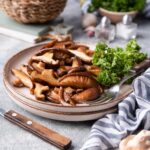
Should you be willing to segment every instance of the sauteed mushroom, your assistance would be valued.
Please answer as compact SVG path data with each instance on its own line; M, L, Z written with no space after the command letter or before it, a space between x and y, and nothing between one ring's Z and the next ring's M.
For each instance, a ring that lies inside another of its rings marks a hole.
M87 101L91 101L99 97L103 91L95 77L100 71L100 69L92 65L92 56L93 52L89 48L88 46L78 44L74 43L71 39L56 39L47 44L29 60L28 65L23 65L18 69L12 69L13 74L18 78L13 81L13 86L20 87L25 86L29 88L31 93L35 95L36 99L45 101L47 100L53 103L59 104L65 106L73 106L79 103L83 103Z
M98 76L98 75L100 72L101 71L99 67L92 65L84 65L84 66L89 73L90 71L93 75Z
M70 52L85 62L90 63L91 63L92 59L93 58L89 56L82 52L74 50L69 50L69 52Z
M80 67L75 67L69 70L68 73L70 74L71 73L78 72L82 72L86 71L85 67L83 66L78 66Z
M30 76L30 75L32 71L32 69L27 65L22 65L20 68L20 70L28 76Z
M37 62L33 62L31 65L33 68L34 69L39 72L42 73L40 72L44 71L45 67L45 63L41 62L35 63Z
M82 65L82 63L80 59L76 57L73 57L72 67L75 68L73 67L78 67Z
M62 87L61 86L59 91L60 101L63 106L71 106L71 104L67 103L66 101L65 103L64 96L64 88Z
M21 80L19 79L14 79L16 80L12 80L14 81L12 82L14 86L19 87L23 87L24 86Z
M71 99L79 103L83 102L90 101L99 97L101 93L102 92L98 89L100 88L94 87L92 88L90 88L83 91L72 96Z
M68 74L59 79L59 82L61 86L65 86L68 87L66 86L77 88L86 88L97 87L99 85L97 81L91 76L86 72L77 72L79 73L74 73Z
M44 72L43 70L41 74L36 71L33 71L31 74L32 79L37 82L45 82L49 84L51 86L59 86L59 82L58 81L54 76L54 71L51 69L46 70L45 68Z
M47 95L47 99L52 102L56 103L61 104L64 106L71 106L71 104L67 103L64 98L64 88L62 87L58 88L54 88L54 90L51 90Z
M12 69L12 73L22 82L22 84L31 89L33 88L33 83L30 78L30 77L26 75L26 74L21 71L17 69Z
M34 92L35 95L38 100L45 100L45 95L43 93L49 90L49 87L47 86L41 85L43 84L35 83L35 87Z
M32 60L39 61L41 61L45 63L54 65L58 65L59 61L58 60L54 60L53 58L54 54L49 52L47 52L42 55L38 56L34 56L33 55Z
M52 102L59 104L60 104L60 99L59 92L59 88L55 88L51 90L49 90L49 92L47 94L47 99Z

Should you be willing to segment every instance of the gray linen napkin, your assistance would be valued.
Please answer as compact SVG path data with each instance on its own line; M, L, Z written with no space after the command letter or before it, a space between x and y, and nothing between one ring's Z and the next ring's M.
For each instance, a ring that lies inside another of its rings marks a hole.
M135 132L139 130L140 129L150 129L150 67L144 74L140 76L135 79L132 85L133 87L133 92L118 105L118 113L114 114L109 114L107 115L103 118L98 120L93 126L89 137L86 142L81 149L82 150L105 150L117 148L122 138L126 137L126 136Z

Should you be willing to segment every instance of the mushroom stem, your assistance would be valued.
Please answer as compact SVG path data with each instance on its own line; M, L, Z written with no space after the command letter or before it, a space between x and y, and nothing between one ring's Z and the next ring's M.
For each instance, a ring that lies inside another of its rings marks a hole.
M50 87L46 86L41 85L43 84L35 83L35 87L34 92L35 95L38 100L43 100L41 101L45 100L45 95L43 93L49 90L49 88Z
M63 106L71 106L71 104L67 103L66 101L65 103L64 96L64 88L62 87L61 86L59 91L60 101Z
M34 80L37 82L45 82L49 84L51 86L59 86L58 80L55 78L53 72L54 74L54 71L50 69L45 70L47 69L44 70L44 72L43 70L41 74L37 73L39 72L33 71L31 74L31 76L33 79Z
M32 89L33 87L33 82L31 81L30 77L29 77L24 73L21 71L17 69L12 69L12 72L23 84L24 85L29 88Z

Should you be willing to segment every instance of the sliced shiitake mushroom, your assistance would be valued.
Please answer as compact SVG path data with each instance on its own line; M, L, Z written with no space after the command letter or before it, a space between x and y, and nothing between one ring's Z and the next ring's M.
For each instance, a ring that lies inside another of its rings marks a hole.
M58 61L63 60L64 62L68 61L66 62L72 63L72 61L71 57L75 56L67 50L66 49L54 48L47 48L49 49L44 49L33 56L29 62L30 66L34 60L36 62L42 61L42 62L54 65L59 65Z
M64 98L64 88L62 87L61 86L59 91L60 101L63 106L71 106L71 104L67 103Z
M20 79L16 79L12 81L13 85L17 87L24 87L24 85Z
M100 68L94 65L84 65L84 66L88 72L92 73L93 75L98 76L101 70Z
M51 69L45 69L44 72L43 70L41 74L36 71L33 71L31 74L32 79L37 82L42 82L40 83L45 82L47 83L51 86L59 86L59 82L58 81L54 76L54 71Z
M73 69L74 67L78 67L82 66L82 64L81 60L77 57L73 57L72 65Z
M64 106L71 106L71 104L67 103L64 98L64 88L62 87L58 88L54 88L54 90L49 91L49 93L47 95L47 99L52 102L56 103L61 104Z
M71 99L78 103L82 103L82 102L94 100L100 96L101 92L98 87L92 87L94 88L90 88L83 91L72 96Z
M70 59L70 64L72 62L71 57L75 56L66 49L62 49L54 48L50 50L53 51L54 55L54 59L56 59L66 61L66 60L69 61Z
M37 70L35 71L42 73L40 72L44 71L45 67L45 63L41 62L34 62L30 65L32 66L34 70Z
M30 75L33 70L27 65L22 65L20 68L20 70L28 76L30 76Z
M78 50L79 48L84 49L89 49L89 47L85 45L81 44L77 43L79 44L74 43L71 48L70 46L70 49L74 50Z
M42 48L40 52L36 53L29 61L28 65L24 65L20 67L20 70L16 69L12 69L13 74L18 78L13 81L14 86L20 87L24 86L28 87L33 94L35 94L36 98L40 100L48 100L54 103L60 104L64 106L72 106L78 103L84 103L82 102L93 100L99 97L102 92L102 89L99 84L95 78L99 74L100 70L97 66L92 66L92 56L93 52L91 52L87 46L81 45L77 45L71 40L58 41L58 39L51 42L47 45Z
M84 53L76 50L69 50L69 52L70 52L79 58L83 61L87 63L91 63L92 61L92 57L87 55L87 54Z
M20 70L16 69L12 69L12 73L21 81L23 85L31 89L33 88L33 83L30 78L30 77L25 74L25 73Z
M58 77L61 77L67 73L67 70L63 69L65 68L60 67L59 69L58 67L56 74L57 72Z
M72 41L66 41L62 42L62 41L57 43L53 46L56 48L65 48L63 49L70 47L72 45Z
M80 46L77 48L77 52L78 51L85 53L86 50L89 49L88 47L84 46Z
M52 102L59 104L60 104L60 99L59 92L59 88L55 88L50 90L49 91L47 94L47 99Z
M42 55L40 55L36 56L36 55L31 58L33 61L41 61L48 64L57 65L59 64L59 60L55 60L53 59L54 53L48 52L47 52Z
M64 99L66 102L70 102L71 98L76 91L76 90L70 87L66 87L65 89L64 87Z
M49 43L42 47L42 49L50 48L54 46L54 44L58 42L59 41L55 39L49 42Z
M95 79L90 75L86 72L77 72L79 73L74 73L68 74L59 79L59 82L61 86L65 86L68 87L66 86L77 88L87 88L96 87L100 84L95 80L97 79Z
M92 56L94 52L88 48L83 46L80 47L76 50L84 53L87 55L92 57Z
M78 66L80 67L75 67L69 70L68 73L68 74L78 72L82 72L86 71L86 68L83 66Z
M45 95L43 93L49 90L49 87L47 86L45 86L39 83L35 83L35 87L34 92L35 97L39 100L43 100L41 101L45 100Z

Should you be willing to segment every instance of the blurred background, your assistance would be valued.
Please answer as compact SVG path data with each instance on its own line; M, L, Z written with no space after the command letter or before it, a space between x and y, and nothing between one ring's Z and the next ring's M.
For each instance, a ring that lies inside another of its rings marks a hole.
M66 35L71 34L74 40L86 42L94 44L101 41L113 44L117 43L121 44L133 38L137 38L143 41L147 36L148 33L145 30L148 26L150 11L149 1L143 0L137 0L131 1L121 0L123 1L115 0L112 1L108 0L59 0L45 0L41 1L37 0L28 0L30 1L23 0L19 1L15 0L1 0L0 5L1 10L0 13L0 33L9 36L29 42L33 43L40 42L51 39L51 36L46 35ZM123 34L117 34L121 32Z

